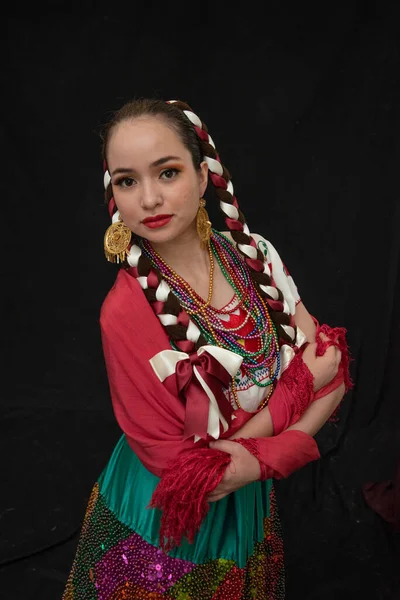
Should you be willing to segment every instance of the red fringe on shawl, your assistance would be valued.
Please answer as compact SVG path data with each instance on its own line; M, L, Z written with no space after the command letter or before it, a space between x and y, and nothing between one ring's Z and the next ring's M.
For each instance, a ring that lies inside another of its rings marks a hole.
M199 528L209 509L208 496L220 482L231 459L229 454L208 448L198 448L180 456L163 476L153 494L149 507L162 509L160 533L160 546L167 552L175 546L179 546L184 535L192 543L195 535Z
M346 338L347 329L340 327L332 328L325 324L317 327L316 338L317 345L316 356L322 356L328 347L333 345L341 351L341 365L343 368L343 373L346 392L354 386L350 376L349 367L350 358L349 353L349 349ZM321 333L330 338L326 341L322 340L319 335Z
M283 373L281 377L282 381L286 384L293 397L293 416L290 424L293 424L305 411L313 400L314 398L314 390L313 386L314 382L314 377L302 358L303 351L299 351L293 358L288 368Z
M209 509L208 496L219 484L231 459L229 454L209 448L199 448L181 455L165 473L154 491L149 507L162 510L160 533L160 545L166 552L181 544L182 537L186 537L191 544ZM244 446L259 460L262 480L273 477L279 479L287 476L309 462L319 458L318 448L314 439L302 432L294 430L285 432L271 438L249 439L239 439L233 440ZM317 356L322 356L328 346L333 345L340 349L342 356L338 378L343 374L346 390L353 385L348 372L349 357L344 328L334 328L324 325L317 328ZM313 395L312 386L312 374L305 368L299 352L294 358L292 368L296 381L290 376L290 370L282 375L289 387L296 390L295 397L296 413L300 414L308 405ZM319 338L318 333L322 333L330 339L323 341Z
M325 352L326 348L332 345L338 348L341 352L341 359L338 376L342 375L345 386L345 393L354 386L350 376L349 364L351 359L346 338L347 329L340 327L332 328L325 324L320 326L317 320L314 317L313 319L317 326L316 336L317 348L316 352L317 356L322 356ZM334 422L338 420L337 417L341 404L340 402L329 419L330 422ZM319 334L322 333L330 339L326 341L321 340Z
M219 484L231 459L230 454L215 449L200 448L181 455L162 477L153 494L149 507L161 509L162 513L160 531L160 546L167 552L175 546L179 546L185 535L191 544L209 509L208 496ZM273 477L278 479L286 477L306 464L320 457L317 444L313 438L301 431L291 430L270 438L246 439L241 438L233 440L244 446L260 461L260 481Z

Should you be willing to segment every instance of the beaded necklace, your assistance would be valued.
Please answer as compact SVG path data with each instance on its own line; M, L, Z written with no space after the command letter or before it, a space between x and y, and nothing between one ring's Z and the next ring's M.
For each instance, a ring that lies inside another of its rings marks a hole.
M273 384L280 372L280 358L277 332L271 319L266 305L255 286L244 262L229 240L222 234L213 229L208 249L210 264L210 274L208 298L204 300L197 292L164 261L147 240L142 240L140 244L143 252L166 281L184 309L196 324L207 341L237 353L243 358L241 369L257 387L270 387L269 393L259 406L260 409L267 403L273 390ZM211 305L214 273L214 255L224 276L234 290L239 301L230 308L217 309ZM228 315L238 310L245 313L244 321L237 327L229 327L219 315ZM265 369L269 371L269 380L265 382L256 381L256 370ZM256 340L258 349L251 352L245 348L245 340ZM235 378L232 377L232 389L237 406L241 408L236 389ZM245 335L242 329L249 320L253 328Z

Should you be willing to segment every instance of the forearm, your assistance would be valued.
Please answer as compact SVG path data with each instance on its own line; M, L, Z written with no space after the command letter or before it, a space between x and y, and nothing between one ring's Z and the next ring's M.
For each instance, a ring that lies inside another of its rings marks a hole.
M342 399L345 392L345 382L335 389L311 403L296 423L286 428L283 432L271 437L261 437L249 439L247 428L246 437L235 439L259 460L261 472L261 479L266 479L271 477L279 479L288 475L310 462L319 458L319 451L314 436L336 409ZM266 409L255 416L258 418ZM292 437L296 435L305 436L300 438ZM263 422L260 416L259 421ZM241 429L245 431L245 426Z
M308 434L314 436L330 417L339 404L343 397L345 390L345 386L343 382L339 387L326 395L311 403L297 422L286 429L296 429ZM234 440L240 438L256 438L269 437L273 435L273 424L269 409L266 407L255 415L239 430L232 436L228 439Z
M313 437L328 420L335 410L343 398L345 391L345 385L343 382L339 387L326 395L311 403L298 421L294 424L288 427L287 430L299 430Z
M232 440L239 438L252 438L269 437L273 435L273 425L269 409L266 407L256 414L239 430L235 434L228 439Z

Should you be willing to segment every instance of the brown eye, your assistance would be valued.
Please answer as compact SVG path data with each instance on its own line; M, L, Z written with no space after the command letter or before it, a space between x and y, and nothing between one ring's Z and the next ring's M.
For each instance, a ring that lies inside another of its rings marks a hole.
M175 168L170 168L165 170L161 173L161 177L163 177L167 179L171 179L175 177L179 172L179 170Z
M118 185L125 188L130 187L132 187L134 183L134 179L132 178L124 178L117 182L117 186Z

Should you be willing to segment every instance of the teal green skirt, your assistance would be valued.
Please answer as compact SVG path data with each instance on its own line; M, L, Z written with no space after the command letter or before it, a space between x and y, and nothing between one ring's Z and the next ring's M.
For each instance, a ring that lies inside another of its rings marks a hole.
M159 479L145 468L122 435L107 465L93 489L84 520L75 558L62 600L100 600L173 598L179 600L284 599L284 578L283 549L272 481L254 482L216 502L210 504L209 511L192 545L186 540L177 548L165 554L159 547L160 510L147 508Z

